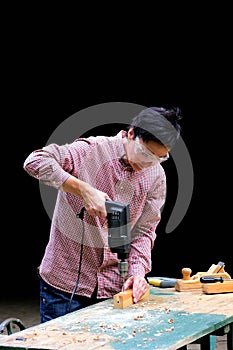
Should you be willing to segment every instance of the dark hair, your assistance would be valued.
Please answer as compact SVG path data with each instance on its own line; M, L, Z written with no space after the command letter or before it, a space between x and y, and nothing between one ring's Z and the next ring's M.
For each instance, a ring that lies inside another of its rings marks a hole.
M168 109L161 107L151 107L143 110L136 116L134 117L130 126L134 128L134 138L137 137L142 138L143 142L154 141L165 146L170 149L174 146L180 135L181 127L177 122L182 118L181 114L181 110L177 107L173 107Z

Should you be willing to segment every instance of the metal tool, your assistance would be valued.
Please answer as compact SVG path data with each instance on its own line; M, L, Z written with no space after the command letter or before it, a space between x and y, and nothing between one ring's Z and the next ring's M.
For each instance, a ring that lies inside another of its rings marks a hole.
M223 283L225 281L233 281L233 279L225 279L222 277L217 277L207 276L204 276L200 277L200 282L203 283L214 283L219 282Z
M128 273L128 263L127 259L128 259L131 248L131 242L130 219L130 214L129 205L114 201L106 200L106 207L108 223L108 243L110 248L113 253L117 253L118 259L120 260L118 264L119 271L122 278L122 282L124 286L125 279Z

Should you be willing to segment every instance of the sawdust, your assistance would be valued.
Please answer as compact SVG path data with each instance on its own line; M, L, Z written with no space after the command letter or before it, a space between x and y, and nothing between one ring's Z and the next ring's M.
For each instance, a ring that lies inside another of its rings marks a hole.
M15 298L13 299L0 299L0 313L1 321L7 318L11 317L15 317L20 318L27 328L40 324L39 305L39 299L25 299L23 298L19 299ZM168 304L161 310L161 303L163 299L163 296L157 296L155 299L149 302L147 300L146 302L142 301L140 304L140 313L136 313L136 316L144 315L141 311L152 308L157 309L165 312L168 316L167 321L169 326L165 329L172 331L171 327L176 323L171 321L170 312L169 299L168 299ZM73 347L74 346L75 350L79 344L81 349L89 348L90 350L89 343L91 340L95 340L96 347L105 341L107 341L106 334L88 334L88 339L86 336L86 331L85 335L80 333L78 336L75 332ZM226 341L226 336L221 337L216 337L215 350L224 350L227 348ZM140 326L136 328L132 328L132 336L135 337L137 333L143 332L143 330ZM195 344L188 345L188 350L199 350L199 345ZM68 341L69 334L57 334L62 337L64 342ZM139 307L136 303L133 307L136 312ZM56 332L55 328L52 330L50 330L50 336ZM182 305L177 300L177 307L182 307ZM33 333L30 331L28 336L33 337ZM138 322L144 319L139 317ZM197 299L202 296L197 294ZM23 340L16 342L24 342ZM107 349L107 345L103 348ZM187 305L188 303L188 297L187 299ZM100 323L98 327L101 327ZM70 346L69 349L73 349Z
M64 330L62 331L56 328L48 326L39 330L27 330L20 333L20 337L16 334L10 336L6 343L9 346L23 345L24 347L43 348L55 349L70 348L75 345L75 349L95 349L101 347L115 339L109 335L105 334L94 334L86 332L67 332ZM93 342L95 343L93 346Z

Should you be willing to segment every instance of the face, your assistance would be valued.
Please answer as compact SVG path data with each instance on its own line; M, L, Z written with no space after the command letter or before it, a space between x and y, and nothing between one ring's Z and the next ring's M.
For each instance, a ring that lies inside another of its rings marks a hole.
M130 129L128 133L128 138L126 142L126 150L127 158L130 164L134 170L141 170L141 169L156 165L158 163L160 163L168 159L169 157L168 149L164 146L157 143L153 141L149 141L146 143L141 139L137 137L134 139L133 129Z

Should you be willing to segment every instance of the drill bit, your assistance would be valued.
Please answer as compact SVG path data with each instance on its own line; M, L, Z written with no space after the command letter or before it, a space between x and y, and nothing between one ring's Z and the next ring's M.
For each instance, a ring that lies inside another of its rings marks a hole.
M124 292L125 290L125 285L124 287L125 283L125 279L126 278L122 277L122 288L121 292Z
M122 261L119 261L118 266L122 282L122 291L123 293L125 289L124 286L126 279L126 277L128 273L128 262L124 260L120 260Z

